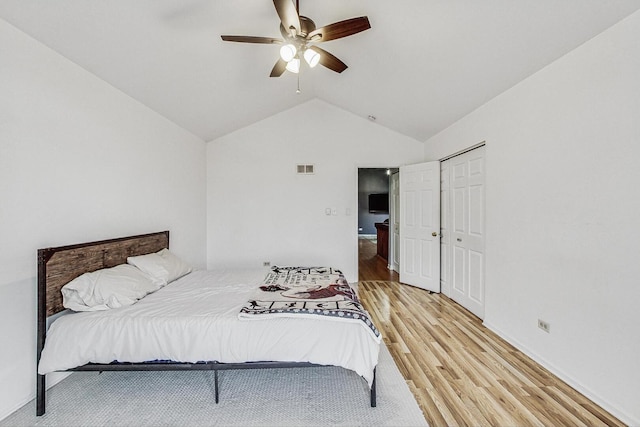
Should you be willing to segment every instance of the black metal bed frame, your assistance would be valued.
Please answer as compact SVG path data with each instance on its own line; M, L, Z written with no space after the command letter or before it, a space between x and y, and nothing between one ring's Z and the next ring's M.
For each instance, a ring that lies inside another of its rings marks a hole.
M208 362L188 363L159 361L157 362L131 363L125 363L115 362L108 364L89 364L66 370L69 371L91 371L95 372L116 371L187 371L194 370L205 371L207 370L214 371L214 383L215 403L219 403L219 394L218 371L248 369L285 368L320 367L325 367L327 366L308 362L254 362L232 363ZM370 407L376 407L376 370L374 367L374 377L370 393ZM36 414L41 416L44 412L44 390L42 394L42 399L38 398L38 408L42 407L42 413ZM44 378L44 375L37 375Z
M36 397L36 415L40 416L45 413L46 401L46 375L41 375L37 371L46 338L48 313L47 286L47 263L54 253L66 250L81 249L87 247L125 242L132 239L139 239L161 235L166 241L166 245L168 249L169 231L119 238L73 245L42 249L38 249L38 285L37 308ZM235 363L223 363L215 361L205 361L194 363L188 363L169 361L151 361L140 363L116 362L105 364L90 363L61 372L92 371L96 372L111 371L172 371L205 370L214 371L214 382L215 402L219 403L218 371L225 370L279 368L320 367L324 365L307 362L286 362L270 361ZM374 368L374 375L370 393L370 407L376 407L376 368Z

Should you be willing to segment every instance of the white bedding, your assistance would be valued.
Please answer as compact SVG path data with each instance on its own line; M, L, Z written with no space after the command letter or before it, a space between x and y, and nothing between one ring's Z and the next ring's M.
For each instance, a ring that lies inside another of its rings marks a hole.
M155 360L169 360L180 362L216 361L226 363L236 363L252 361L296 361L339 366L358 372L371 386L373 379L373 371L378 361L379 344L361 325L308 318L299 319L277 318L246 322L238 319L238 313L268 271L261 269L240 271L216 270L192 272L130 306L105 311L75 313L62 316L53 322L48 332L38 369L39 374L68 369L89 363L140 362Z

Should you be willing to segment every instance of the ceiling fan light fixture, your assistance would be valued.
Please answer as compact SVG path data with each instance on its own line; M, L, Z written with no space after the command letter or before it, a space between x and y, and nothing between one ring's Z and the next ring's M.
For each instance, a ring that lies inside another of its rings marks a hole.
M287 62L289 62L294 59L297 53L297 51L296 47L292 44L286 44L281 47L280 51L280 55L283 60Z
M314 44L348 37L371 28L368 16L361 16L332 23L318 28L313 20L308 17L299 14L299 0L272 0L280 21L279 28L282 38L241 35L221 35L222 41L262 44L280 44L280 56L271 70L270 77L280 77L287 70L294 73L299 73L303 58L311 68L319 64L335 73L341 73L348 68L346 64L332 54Z
M300 59L298 58L293 58L288 62L285 69L293 73L299 73L300 67Z
M304 53L304 57L306 61L311 68L315 67L318 64L320 60L320 54L311 49L306 49Z

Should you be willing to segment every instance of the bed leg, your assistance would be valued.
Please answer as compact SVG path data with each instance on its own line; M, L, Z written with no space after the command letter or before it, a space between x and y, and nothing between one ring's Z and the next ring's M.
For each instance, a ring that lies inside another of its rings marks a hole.
M376 369L378 368L374 368L373 374L374 374L373 380L370 393L370 406L372 407L376 407Z
M42 416L45 412L45 403L46 381L45 383L46 376L44 375L37 374L36 385L36 416Z
M219 399L218 380L218 371L216 368L214 371L214 386L215 398L215 402L216 404L219 403Z

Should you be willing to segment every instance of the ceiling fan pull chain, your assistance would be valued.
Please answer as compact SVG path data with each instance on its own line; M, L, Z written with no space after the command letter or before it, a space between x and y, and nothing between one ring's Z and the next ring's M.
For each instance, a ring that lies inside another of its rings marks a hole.
M300 88L300 73L298 73L297 76L297 88L296 93L299 94L301 93Z

